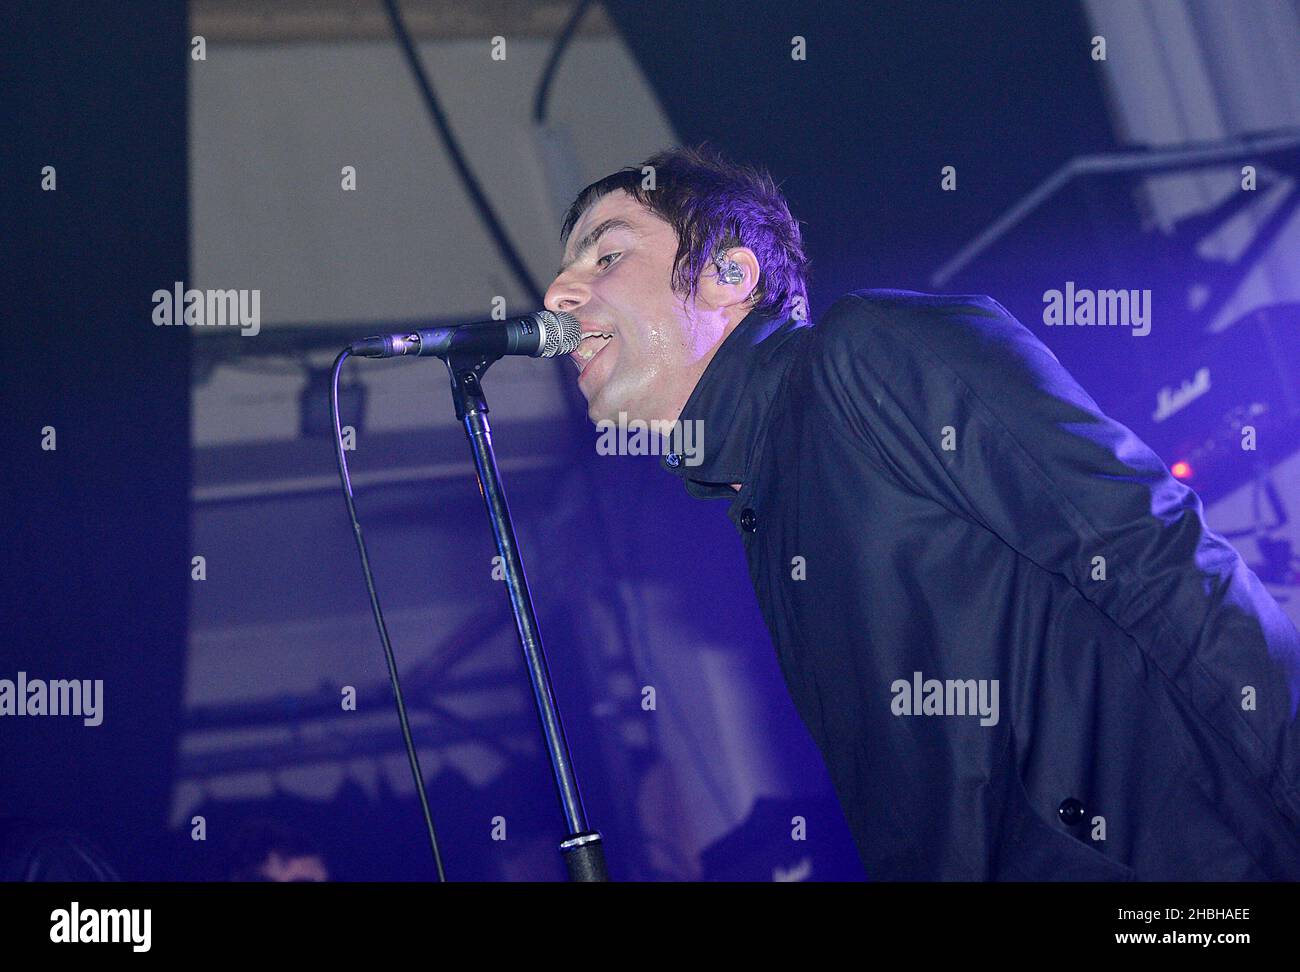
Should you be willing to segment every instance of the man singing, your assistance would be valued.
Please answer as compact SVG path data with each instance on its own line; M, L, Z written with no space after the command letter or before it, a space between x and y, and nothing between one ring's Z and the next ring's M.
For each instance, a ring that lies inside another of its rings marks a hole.
M1200 502L1131 431L1105 416L1044 345L992 298L864 289L841 297L815 325L808 319L801 230L769 175L701 150L677 150L612 174L581 191L563 222L564 263L546 295L547 308L577 315L589 335L573 356L591 420L702 423L702 452L691 465L669 452L660 464L698 498L723 498L743 540L754 589L794 702L825 761L869 879L879 880L1300 880L1300 634L1232 547L1206 527Z

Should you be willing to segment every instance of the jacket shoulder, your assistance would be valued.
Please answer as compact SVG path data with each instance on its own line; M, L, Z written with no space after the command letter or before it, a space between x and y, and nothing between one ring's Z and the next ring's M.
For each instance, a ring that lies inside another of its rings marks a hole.
M937 393L938 386L950 387L963 398L999 412L1027 413L1045 407L1044 393L1092 413L1098 406L1063 367L1052 351L997 301L985 295L938 295L896 290L865 290L848 293L830 307L814 329L808 376L814 392L840 410L866 395L880 403L886 395L913 405Z
M971 384L980 384L993 374L1023 378L1038 386L1052 376L1059 378L1064 371L1053 352L994 298L979 294L947 295L898 290L873 289L848 292L829 308L815 327L815 359L823 363L868 357L870 369L891 376L897 369L916 370L938 379L938 371Z
M998 302L987 295L940 295L901 290L872 289L849 292L830 306L813 329L811 367L838 370L853 360L884 377L899 368L933 373L935 368L965 376L986 368L1013 367L1044 355L1055 365L1053 354Z
M816 325L820 344L829 350L849 350L858 345L868 345L872 331L903 331L924 345L936 345L974 339L983 334L987 336L1012 328L1023 330L1023 326L997 301L986 295L947 295L888 289L867 289L849 292L837 300L825 313Z

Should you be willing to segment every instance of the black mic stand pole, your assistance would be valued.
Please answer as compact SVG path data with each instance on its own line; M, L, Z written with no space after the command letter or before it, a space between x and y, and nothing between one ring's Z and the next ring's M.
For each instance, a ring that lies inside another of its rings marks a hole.
M559 846L571 881L608 881L600 834L588 827L560 716L555 702L533 606L495 458L487 416L488 408L481 386L481 377L500 356L451 352L444 359L449 371L457 419L463 422L474 459L478 481L488 511L511 602L568 833Z

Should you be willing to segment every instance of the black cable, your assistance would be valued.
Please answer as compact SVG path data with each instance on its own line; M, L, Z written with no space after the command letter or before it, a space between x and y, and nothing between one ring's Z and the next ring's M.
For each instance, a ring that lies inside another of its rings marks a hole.
M559 63L581 20L593 0L579 0L558 37L553 48L542 76L535 96L533 116L533 121L541 125L545 122L547 105L551 84Z
M479 212L502 257L535 306L541 306L543 295L510 240L464 158L425 72L401 16L397 0L384 0L386 5L395 35L402 49L439 134L465 188Z
M338 393L340 370L350 351L344 348L335 359L332 370L330 403L332 423L335 435L336 456L348 512L357 544L372 609L383 646L395 698L400 725L425 820L440 881L446 881L423 779L400 687L394 654L383 617L356 510L345 456L338 409Z
M401 16L397 0L385 0L392 27L439 134L467 192L498 249L516 278L527 292L533 305L541 307L545 293L535 282L500 223L466 162L427 77ZM561 386L566 408L573 418L586 418L587 407L575 383L566 382Z

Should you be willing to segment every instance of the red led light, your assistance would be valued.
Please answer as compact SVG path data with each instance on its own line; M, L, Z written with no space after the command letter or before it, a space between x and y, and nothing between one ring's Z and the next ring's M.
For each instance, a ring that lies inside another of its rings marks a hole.
M1188 479L1191 475L1191 466L1185 461L1178 461L1173 464L1170 470L1173 476L1180 479Z

